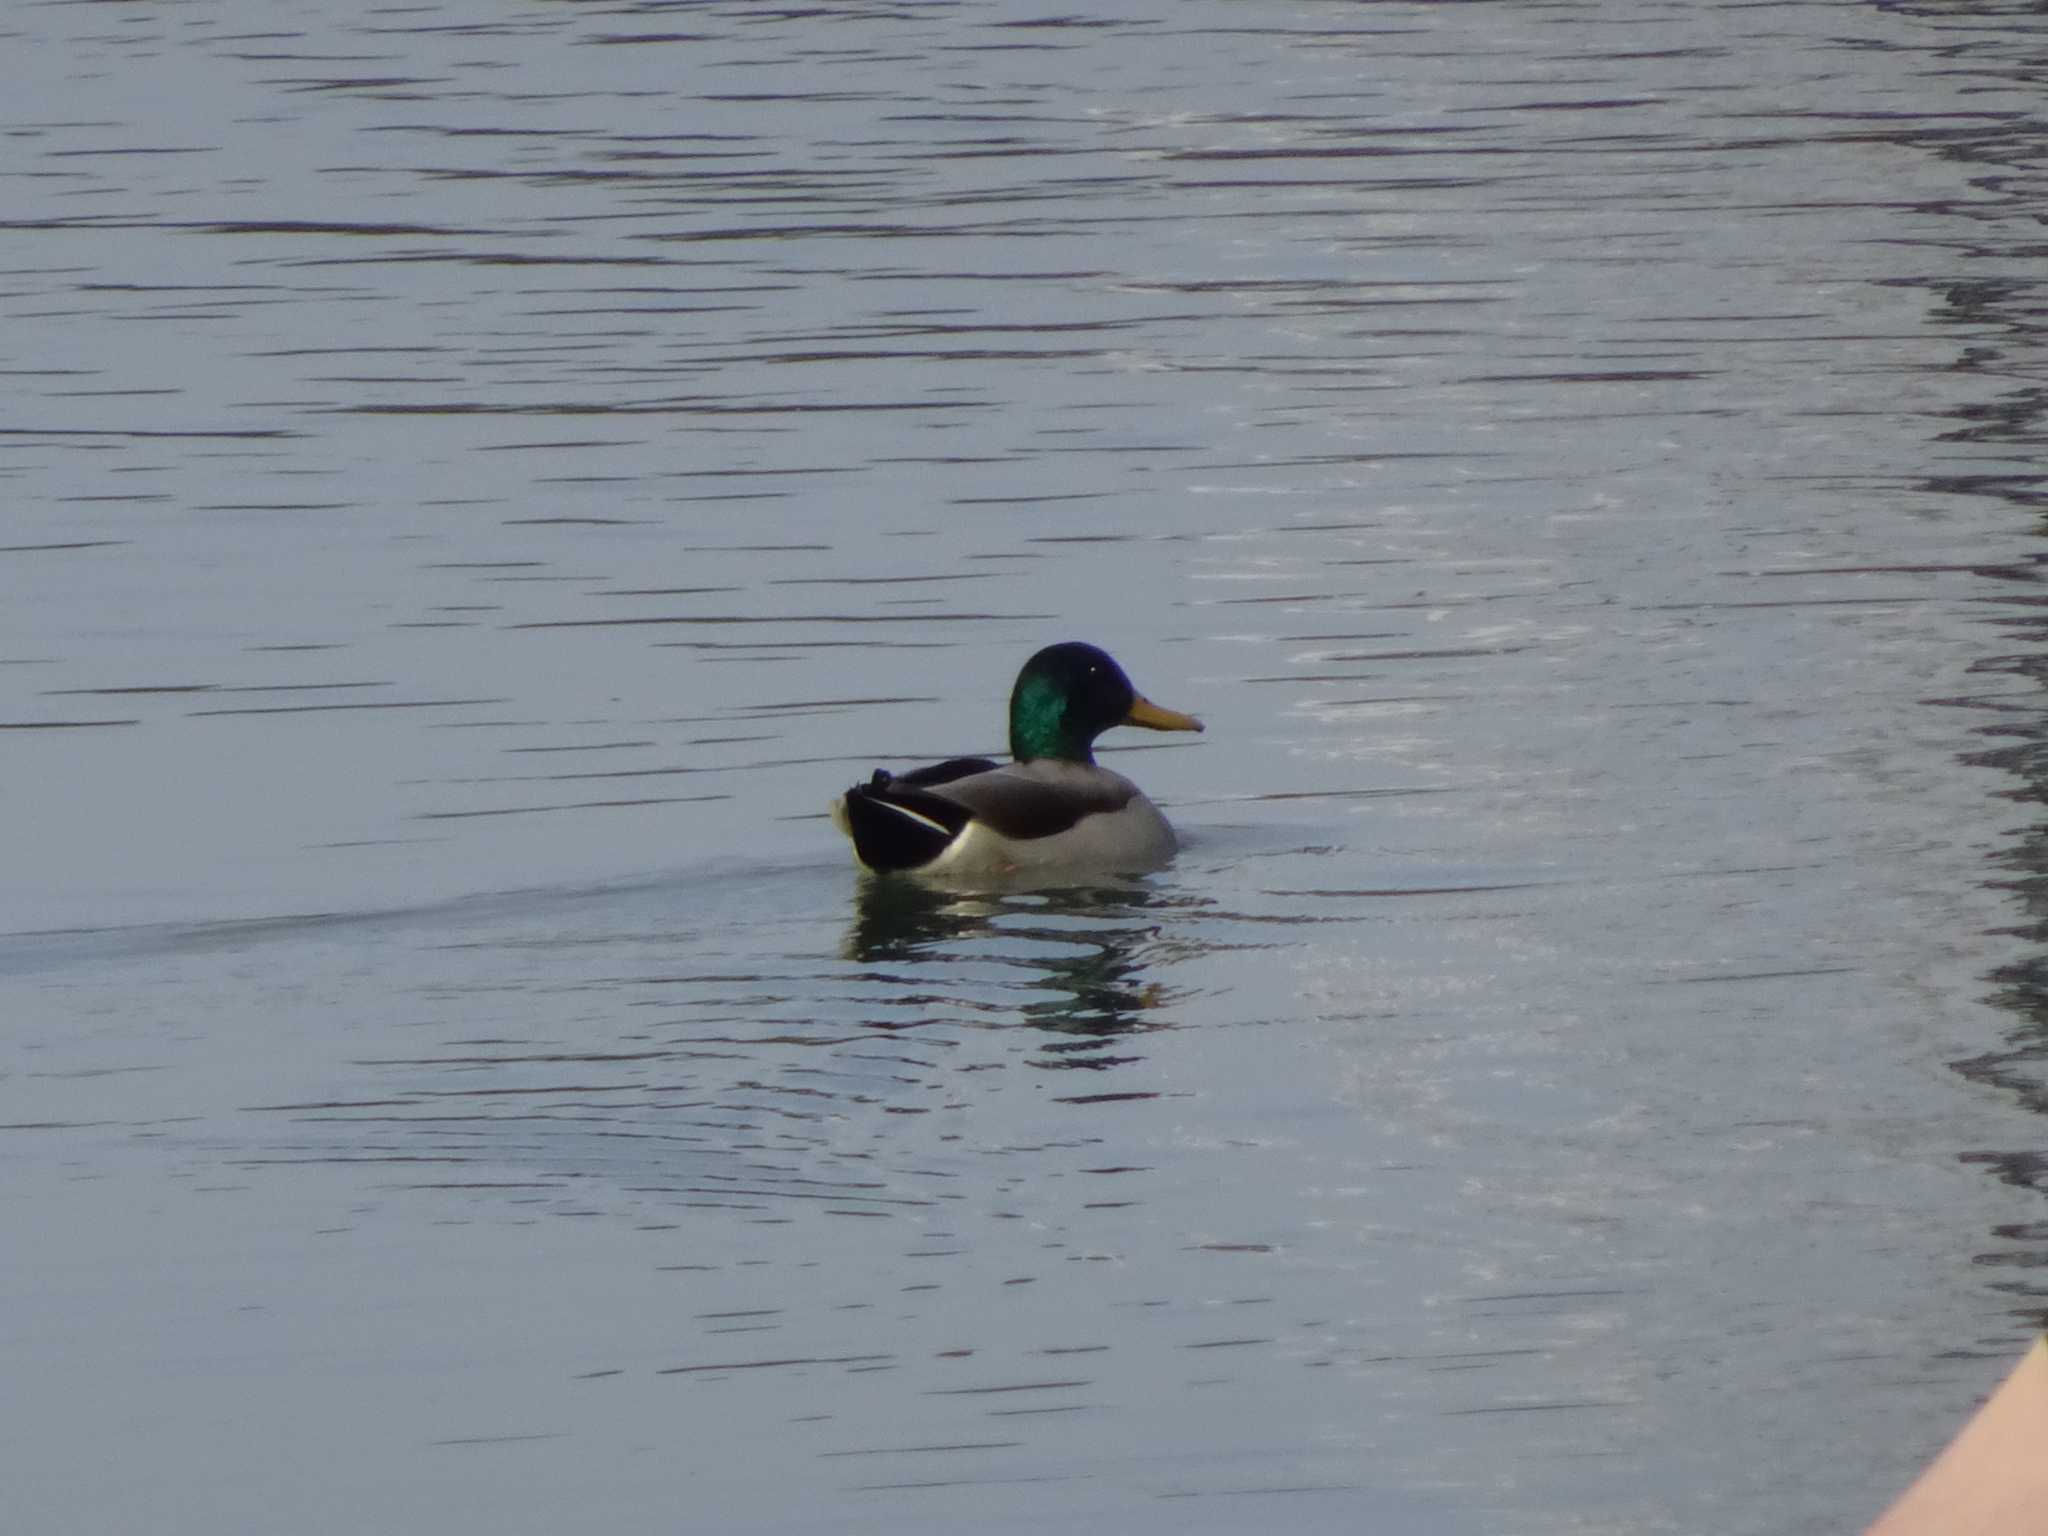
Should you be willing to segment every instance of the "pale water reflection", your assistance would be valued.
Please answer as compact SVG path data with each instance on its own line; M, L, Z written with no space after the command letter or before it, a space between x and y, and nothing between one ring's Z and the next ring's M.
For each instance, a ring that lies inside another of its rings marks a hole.
M1011 4L304 7L201 0L175 7L33 6L9 19L0 670L6 881L0 881L0 1152L12 1264L0 1267L10 1521L24 1530L813 1529L1836 1531L1876 1511L2042 1318L2039 738L2041 21L2028 7L1173 3L1084 18ZM1023 656L1064 637L1101 642L1210 734L1115 751L1187 836L1183 856L1144 881L973 896L863 881L822 808L868 769L1001 748L1001 700Z

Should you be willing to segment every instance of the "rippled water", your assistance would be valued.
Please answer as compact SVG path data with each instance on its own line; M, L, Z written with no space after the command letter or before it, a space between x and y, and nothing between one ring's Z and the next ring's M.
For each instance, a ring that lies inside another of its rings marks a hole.
M3 1458L22 1530L819 1529L1834 1531L1874 1514L2041 1321L2048 1254L2039 601L2044 23L2025 6L1148 4L1092 17L1007 4L264 7L198 0L172 8L50 4L10 16L4 175L0 736L9 878L0 882ZM1067 636L1107 645L1151 696L1209 721L1199 741L1123 741L1113 760L1170 809L1188 849L1146 881L960 898L859 882L822 806L870 767L1001 747L1001 700L1023 655Z

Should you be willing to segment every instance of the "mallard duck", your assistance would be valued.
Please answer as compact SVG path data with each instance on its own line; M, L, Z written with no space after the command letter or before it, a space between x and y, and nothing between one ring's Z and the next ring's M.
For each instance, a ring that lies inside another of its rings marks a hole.
M1155 805L1129 779L1094 762L1093 743L1103 731L1121 724L1165 730L1202 731L1199 719L1153 704L1135 691L1120 665L1096 646L1068 641L1042 649L1023 665L1011 694L1009 716L1011 763L976 757L956 758L899 775L880 770L832 803L833 822L852 840L858 860L870 870L969 878L1084 867L1122 872L1162 863L1178 846L1171 827Z

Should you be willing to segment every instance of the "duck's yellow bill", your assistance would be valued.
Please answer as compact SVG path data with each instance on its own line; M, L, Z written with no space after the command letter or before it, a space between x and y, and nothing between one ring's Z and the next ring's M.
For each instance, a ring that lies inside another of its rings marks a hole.
M1122 723L1152 729L1202 732L1204 728L1202 722L1192 716L1154 704L1141 695L1137 695Z

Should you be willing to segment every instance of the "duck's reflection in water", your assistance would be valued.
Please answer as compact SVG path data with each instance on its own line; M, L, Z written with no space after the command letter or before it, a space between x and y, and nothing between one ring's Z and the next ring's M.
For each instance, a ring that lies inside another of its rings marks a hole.
M1152 973L1167 905L1153 889L1138 881L1099 878L1090 884L981 891L950 890L899 877L863 877L842 955L860 964L961 964L1013 966L1028 974L1018 985L1031 996L1015 1005L1016 1020L1068 1038L1048 1045L1049 1065L1102 1068L1127 1059L1103 1053L1108 1040L1168 1024L1162 1011L1173 995Z

